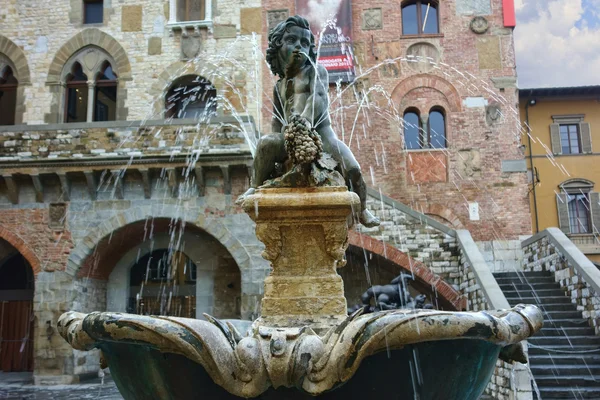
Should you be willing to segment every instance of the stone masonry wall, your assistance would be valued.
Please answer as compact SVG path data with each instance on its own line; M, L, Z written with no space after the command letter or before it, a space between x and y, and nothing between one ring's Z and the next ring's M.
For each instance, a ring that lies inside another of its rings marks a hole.
M577 309L581 311L583 318L587 318L590 324L594 329L597 335L600 334L600 298L593 288L586 282L578 271L565 256L552 242L547 236L545 236L523 247L525 264L524 269L527 271L548 271L553 273L556 281L560 283L561 288L565 291L565 295L571 298L571 302L577 305Z
M456 284L459 276L459 251L456 239L451 235L438 230L427 224L425 220L418 220L401 211L392 204L381 201L375 197L369 196L367 204L368 209L381 219L381 226L372 228L367 228L361 225L356 226L356 230L392 246L405 253L416 260L423 262L431 271L451 284Z
M460 256L459 279L458 278L460 290L468 299L468 311L481 311L490 309L485 296L475 278L475 275L466 256L461 248L459 250ZM512 380L513 379L512 372L516 367L501 360L497 360L496 364L496 368L486 389L485 393L498 400L521 399L530 399L531 393L527 394L521 392L519 397L511 397L515 384Z
M182 33L167 26L169 19L169 0L147 1L130 0L116 1L104 1L104 20L102 24L83 25L82 1L63 0L47 3L13 0L6 0L0 10L0 35L13 42L25 52L31 76L31 84L25 88L25 108L24 122L30 124L56 121L56 103L61 100L46 83L52 61L68 41L87 28L100 29L118 42L119 46L105 49L115 58L117 47L121 46L131 67L131 79L123 83L127 92L125 102L128 120L162 118L162 111L158 116L155 111L163 109L165 87L152 85L160 81L164 85L186 73L194 72L212 81L215 85L219 95L226 97L232 81L241 79L248 82L259 80L261 72L256 66L256 57L263 58L256 52L251 33L245 28L249 22L241 17L244 10L252 10L261 5L257 0L234 1L213 1L212 29L201 28L199 32L192 31L191 39L199 48L199 58L187 66L182 61ZM261 98L248 92L241 111L245 114L253 114L257 118ZM72 54L65 54L60 56L67 58Z

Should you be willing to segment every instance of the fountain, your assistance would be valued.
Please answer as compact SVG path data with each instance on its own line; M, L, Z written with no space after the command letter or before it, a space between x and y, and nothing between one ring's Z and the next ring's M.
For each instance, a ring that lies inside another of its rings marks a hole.
M397 308L401 291L384 296L374 287L362 297L365 304L373 298L382 304L374 309L366 305L348 315L342 280L335 270L345 265L345 251L348 245L348 229L357 221L371 227L380 222L365 209L365 185L353 154L333 133L329 120L326 70L315 63L314 40L305 19L296 16L284 21L270 34L267 58L274 72L281 77L276 87L274 134L261 137L256 150L253 185L238 201L256 224L256 236L266 245L262 256L272 264L272 274L266 278L260 317L256 321L218 320L206 314L206 320L100 312L85 314L69 312L60 317L58 327L63 338L77 350L101 349L103 367L108 366L124 399L220 399L253 398L267 399L342 398L353 399L376 395L421 399L477 399L483 392L494 370L497 360L526 362L520 342L542 328L541 312L534 306L521 305L509 310L481 312L449 312L430 309ZM276 162L285 165L287 172L274 177Z

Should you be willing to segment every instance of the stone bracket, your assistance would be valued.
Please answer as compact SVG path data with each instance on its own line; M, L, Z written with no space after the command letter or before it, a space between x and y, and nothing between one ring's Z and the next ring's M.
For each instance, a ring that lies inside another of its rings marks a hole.
M93 171L84 171L84 174L86 179L88 190L90 197L93 201L97 199L97 184L94 173Z
M13 177L13 175L3 175L5 181L7 186L8 192L8 196L12 204L18 204L19 200L19 192L18 187Z
M147 199L151 199L151 177L149 169L140 169L139 171L142 177L144 193L144 197Z
M66 173L62 172L58 172L57 174L60 181L62 196L62 200L65 201L70 201L70 183L66 174Z
M38 174L32 174L31 177L35 192L36 202L43 203L44 201L43 189L43 185L40 178Z
M113 189L114 197L121 200L124 198L124 192L122 182L121 171L119 170L112 170L111 172L113 179Z

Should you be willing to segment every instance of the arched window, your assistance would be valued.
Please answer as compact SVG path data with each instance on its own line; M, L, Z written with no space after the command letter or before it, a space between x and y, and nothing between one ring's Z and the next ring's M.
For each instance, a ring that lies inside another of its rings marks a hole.
M423 147L421 119L418 110L414 109L408 109L404 114L403 119L405 148L409 150L412 149L420 149Z
M66 84L66 90L64 106L64 122L77 122L110 121L117 119L118 75L114 68L114 60L101 49L94 47L88 47L75 54L65 65L65 70L63 74L63 80Z
M89 92L88 90L87 75L84 73L80 63L76 62L73 66L71 72L67 77L66 95L65 104L65 122L86 122L87 120L88 96Z
M446 130L445 121L445 117L444 113L442 109L436 107L431 110L429 114L428 127L428 143L430 148L446 148L447 146Z
M14 125L15 121L18 81L14 76L13 71L10 66L6 65L2 68L0 64L0 125Z
M116 120L117 96L117 77L112 68L111 64L107 60L96 78L96 85L94 105L94 121L111 121Z
M186 75L175 80L167 93L165 101L165 118L185 118L204 119L216 114L217 103L216 102L216 90L210 81L200 76L194 75Z
M438 2L431 0L414 0L410 1L406 1L402 3L402 31L403 35L414 35L435 34L439 33Z

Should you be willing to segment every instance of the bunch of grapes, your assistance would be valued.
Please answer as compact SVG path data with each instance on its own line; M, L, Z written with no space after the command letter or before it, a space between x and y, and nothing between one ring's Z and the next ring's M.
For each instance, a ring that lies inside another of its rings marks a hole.
M308 164L315 161L321 157L323 148L321 139L314 129L308 128L306 120L296 113L290 119L289 123L284 130L285 146L286 151L291 159L293 164Z

